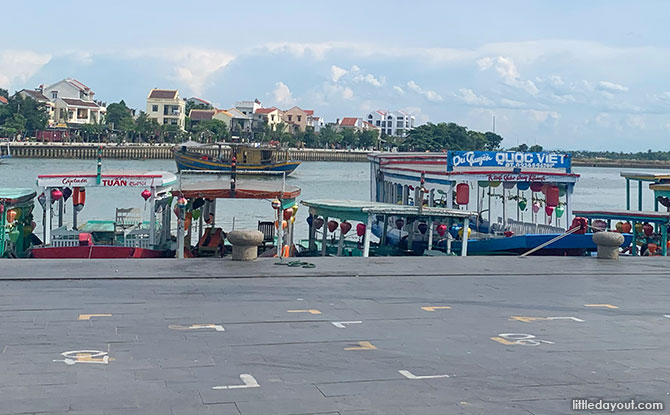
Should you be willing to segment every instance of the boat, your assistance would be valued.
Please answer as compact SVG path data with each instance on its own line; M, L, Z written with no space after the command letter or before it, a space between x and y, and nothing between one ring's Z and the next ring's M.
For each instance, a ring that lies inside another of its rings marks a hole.
M18 258L27 257L30 248L36 239L32 233L35 227L32 213L34 206L34 200L36 193L33 189L21 188L0 188L0 258Z
M44 259L73 258L149 258L174 256L174 245L170 237L171 204L173 199L169 191L177 181L175 174L167 172L111 172L101 173L99 160L97 174L82 172L47 174L38 175L37 184L44 192L37 198L43 208L43 244L31 248L31 257ZM77 220L78 212L84 208L86 189L91 187L108 188L127 188L136 190L143 189L137 196L147 207L149 214L149 221L143 221L141 208L117 208L115 219L106 221L90 221L78 226ZM69 198L72 202L73 221L71 230L63 224L64 205ZM53 223L54 209L57 217L57 228L53 229Z
M371 163L371 200L388 203L478 211L478 216L472 218L468 227L459 227L447 222L437 238L418 231L416 221L411 224L405 222L396 227L394 217L372 225L377 235L387 229L387 243L397 244L407 240L410 234L414 245L426 245L431 237L430 247L450 253L465 250L464 228L470 236L467 246L468 255L518 255L540 248L535 255L585 255L597 248L592 239L592 232L573 230L572 215L572 192L580 176L571 170L571 154L542 152L488 151L448 151L444 153L371 153L368 157ZM500 217L493 216L494 207L500 211ZM630 243L632 235L625 235L625 242Z
M7 142L1 143L0 144L0 164L2 164L7 160L12 158L11 150L8 140Z
M178 171L182 173L230 173L234 170L239 174L266 175L289 175L302 163L297 160L291 160L288 150L275 147L238 144L225 144L230 147L230 157L225 157L222 147L224 143L217 144L216 156L211 155L212 149L196 143L190 142L173 149L174 156Z

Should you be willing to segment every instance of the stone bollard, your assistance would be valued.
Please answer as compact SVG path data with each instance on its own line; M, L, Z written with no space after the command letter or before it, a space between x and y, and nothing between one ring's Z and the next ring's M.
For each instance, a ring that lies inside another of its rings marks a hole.
M624 241L624 237L622 234L615 232L598 232L593 234L593 241L597 246L597 258L606 259L618 259L619 255L619 248Z
M232 260L237 261L247 261L256 260L258 253L258 247L262 242L264 238L263 234L259 231L255 230L233 230L227 234L227 238L233 246L232 253Z

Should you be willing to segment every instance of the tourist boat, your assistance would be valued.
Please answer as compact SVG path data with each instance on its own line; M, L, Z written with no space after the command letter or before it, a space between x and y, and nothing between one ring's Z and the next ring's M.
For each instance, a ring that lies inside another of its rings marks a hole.
M266 146L258 146L234 144L229 144L230 148L229 157L224 157L223 144L219 144L215 156L207 147L192 142L183 144L178 148L173 149L175 159L178 171L182 172L231 173L234 168L238 174L273 175L290 175L302 162L295 160L291 160L288 150Z
M445 153L373 153L368 156L371 163L371 200L395 204L436 206L477 211L479 215L471 220L467 231L471 236L467 246L468 254L523 254L540 247L537 255L581 255L596 249L591 233L582 228L574 229L572 225L572 193L579 176L571 170L570 154L497 151L449 151ZM379 235L386 230L388 244L398 244L412 234L413 245L427 245L430 235L418 231L419 221L395 225L394 217L387 221L376 221L372 231ZM451 252L460 252L464 247L464 229L447 224L429 246ZM629 243L633 237L627 233L624 244ZM502 213L496 218L493 214L494 208Z
M44 192L37 198L43 208L43 245L33 247L30 254L35 258L151 258L173 256L175 244L170 241L171 199L170 191L177 180L174 174L166 172L111 172L101 173L99 160L98 174L88 174L84 172L49 174L38 175L37 184ZM141 208L116 208L116 219L107 221L90 221L78 226L76 217L85 205L85 190L92 187L103 188L126 188L138 190L138 199L144 203L149 213L149 221L143 221ZM69 198L72 202L73 221L71 230L63 224L64 205ZM54 210L58 221L57 228L53 229ZM161 219L157 221L157 213Z
M34 206L35 191L31 189L21 188L0 188L0 258L17 258L26 257L35 239L32 233L35 227L32 213Z

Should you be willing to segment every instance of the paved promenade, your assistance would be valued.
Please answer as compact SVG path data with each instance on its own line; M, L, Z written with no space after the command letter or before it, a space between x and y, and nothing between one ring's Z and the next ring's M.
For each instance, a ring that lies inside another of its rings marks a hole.
M116 414L321 415L536 414L570 414L572 398L670 402L670 301L670 261L660 258L626 258L608 263L593 258L440 257L432 258L310 258L317 268L288 268L271 259L239 264L224 260L179 260L70 261L10 260L0 262L0 414Z

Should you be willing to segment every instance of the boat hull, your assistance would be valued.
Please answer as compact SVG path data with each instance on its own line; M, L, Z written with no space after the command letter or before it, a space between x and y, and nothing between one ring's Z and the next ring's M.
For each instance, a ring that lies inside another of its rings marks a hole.
M150 249L119 246L99 245L94 245L90 246L47 247L36 247L32 249L32 257L40 259L107 259L130 258L162 258L167 256L168 251Z
M227 173L232 171L231 163L224 161L206 160L199 156L177 152L174 152L176 165L179 171L205 171ZM301 162L296 160L289 160L280 162L264 164L242 164L238 163L236 167L236 173L243 174L272 174L277 175L286 174L290 174L299 166Z

